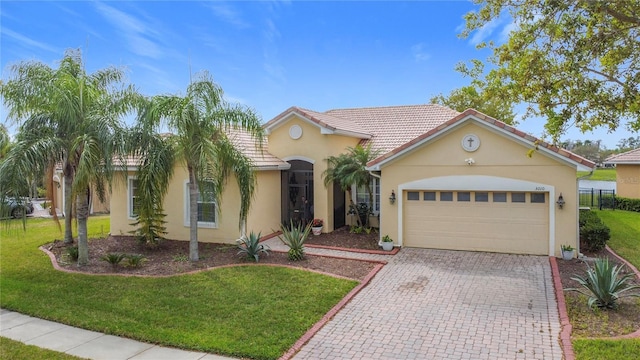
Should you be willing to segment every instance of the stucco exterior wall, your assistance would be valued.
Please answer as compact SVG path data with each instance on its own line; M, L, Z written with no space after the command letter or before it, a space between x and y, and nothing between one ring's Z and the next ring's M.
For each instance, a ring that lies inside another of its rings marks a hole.
M484 127L471 123L462 126L426 144L412 152L382 168L381 199L387 199L393 190L400 196L398 189L399 185L409 182L429 178L445 176L481 175L522 180L538 183L542 186L553 186L554 196L548 200L554 203L561 192L566 203L564 209L555 211L555 238L554 253L559 256L561 243L578 247L577 224L577 186L574 167L560 163L540 152L534 153L532 157L526 157L529 148ZM397 243L399 231L398 214L399 209L398 202L392 204L388 201L381 201L381 235L389 234ZM474 152L467 152L462 149L461 142L463 136L470 133L478 135L481 141L480 148ZM464 161L468 158L474 158L475 164L470 166Z
M631 198L640 198L640 164L616 164L616 181L617 195L622 197Z
M332 231L334 229L332 188L328 189L324 186L322 174L327 168L326 158L344 153L349 146L353 147L358 144L359 139L345 136L330 134L322 134L319 127L293 115L290 119L272 131L268 138L269 142L269 152L284 160L305 160L313 163L314 181L314 217L322 219L326 222L322 232ZM289 135L290 127L297 124L302 128L302 136L298 139L292 139Z
M256 192L248 218L247 231L261 232L264 236L270 233L272 229L278 229L280 221L279 197L280 191L280 171L257 171L258 183ZM228 181L220 204L218 204L217 223L215 228L199 227L198 232L198 242L233 243L240 236L239 223L240 197L235 178L231 177ZM166 217L167 238L178 240L189 240L189 227L186 217L188 206L188 193L186 189L188 178L188 172L184 166L177 166L164 201L164 210ZM115 235L128 235L134 228L130 225L134 220L128 216L128 196L127 181L121 179L114 183L111 201L111 233ZM128 176L135 177L135 172L129 172Z

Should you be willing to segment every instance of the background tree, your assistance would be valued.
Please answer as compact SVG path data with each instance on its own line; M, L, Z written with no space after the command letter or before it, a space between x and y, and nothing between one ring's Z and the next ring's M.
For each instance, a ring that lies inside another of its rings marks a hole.
M640 148L640 136L636 136L638 137L629 137L625 139L621 139L618 143L617 145L618 145L619 152L624 152L638 148Z
M143 192L143 196L150 196L140 204L152 201L152 192L165 193L176 163L184 164L188 170L189 184L190 252L189 256L191 261L198 261L198 195L207 196L219 209L221 198L227 179L233 174L238 184L241 198L240 222L239 227L244 236L248 212L255 189L256 179L252 162L235 145L228 133L235 131L245 131L252 135L256 142L256 146L261 148L264 134L259 118L252 110L239 106L231 106L224 101L222 88L217 85L206 72L197 76L195 81L188 85L186 96L154 96L150 101L150 105L140 118L142 126L157 132L164 124L172 134L164 143L173 154L173 158L162 156L140 160L145 163L142 174L150 173L142 177L151 184L137 184L150 190Z
M502 97L494 96L488 96L487 93L480 90L474 85L470 85L461 88L452 90L447 97L441 94L430 98L431 103L443 105L460 112L462 112L467 109L472 108L501 121L511 125L516 125L515 116L513 109L513 104ZM481 84L479 88L483 87Z
M366 164L379 156L380 151L372 149L370 144L365 147L358 145L354 147L348 147L347 152L336 156L332 156L326 159L328 166L322 175L326 188L335 182L340 186L342 190L347 191L351 200L351 192L351 186L355 185L357 188L362 187L367 188L369 199L369 206L373 203L372 175L366 169ZM368 218L369 208L368 206L365 212L364 221L358 220L361 226L368 225Z
M23 61L11 67L11 78L0 87L5 106L9 109L8 118L19 126L17 141L0 167L0 183L10 189L17 189L19 181L34 172L43 178L48 173L47 185L50 198L54 201L51 176L55 166L61 166L65 185L65 242L69 243L73 241L71 230L72 206L75 199L78 228L79 266L88 263L87 220L89 213L89 191L92 186L100 200L104 200L105 191L112 178L114 168L113 157L123 152L123 128L119 118L130 110L139 98L132 87L125 87L122 83L124 73L121 69L110 67L87 75L79 50L68 50L65 54L57 70L37 61Z
M555 142L570 127L576 126L584 132L601 126L614 131L624 120L633 131L640 131L640 1L581 0L569 1L475 0L480 6L479 10L466 15L466 27L460 35L465 38L475 31L479 31L496 23L500 17L509 17L513 22L508 41L498 46L492 42L479 44L480 48L488 46L494 52L486 61L493 66L485 75L483 62L475 60L470 67L464 64L459 65L458 70L477 79L484 77L486 97L501 96L514 104L525 103L529 105L525 116L542 116L548 118L545 127Z

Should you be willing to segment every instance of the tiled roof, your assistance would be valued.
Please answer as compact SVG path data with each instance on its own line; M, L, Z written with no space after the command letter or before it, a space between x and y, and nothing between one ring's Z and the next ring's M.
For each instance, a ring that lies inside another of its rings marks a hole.
M454 117L461 113L440 105L430 104L417 105L394 106L328 110L325 114L345 119L350 119L372 135L371 139L362 140L362 145L371 144L373 149L377 149L384 153L388 152L415 138Z
M327 113L318 112L294 106L281 113L273 119L263 125L264 128L268 130L275 128L283 121L292 114L296 114L314 123L324 129L330 132L335 132L359 138L370 138L371 134L367 133L359 124L347 118L333 116Z
M263 141L262 149L259 148L256 139L252 137L249 133L239 130L231 130L227 132L230 139L243 154L251 159L258 170L275 169L288 169L291 165L268 152L268 145L266 137Z
M533 146L537 146L538 149L542 148L554 153L559 157L563 157L573 162L589 168L594 168L596 164L589 160L575 154L542 141L528 134L514 128L498 120L472 109L468 109L447 121L442 123L419 136L397 147L377 158L369 162L366 166L371 167L395 156L430 138L462 121L466 120L471 116L488 124L527 141Z
M614 155L610 157L605 161L606 163L621 164L640 164L640 148L633 150L623 153Z

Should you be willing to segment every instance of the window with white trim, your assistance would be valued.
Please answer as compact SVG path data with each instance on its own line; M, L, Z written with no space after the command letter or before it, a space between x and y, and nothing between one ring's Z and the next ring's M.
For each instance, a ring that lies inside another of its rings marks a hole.
M197 200L198 216L198 227L217 227L217 207L214 199L212 186L214 185L209 182L203 182L199 188L198 201ZM185 181L185 226L190 226L189 187L189 183Z
M138 181L136 178L130 177L128 180L128 217L132 219L137 216L137 210L139 206L137 202L137 197Z
M380 183L378 178L372 177L371 182L372 189L373 193L373 204L369 204L369 192L365 186L361 186L356 189L356 204L365 203L370 206L372 212L376 214L380 211Z

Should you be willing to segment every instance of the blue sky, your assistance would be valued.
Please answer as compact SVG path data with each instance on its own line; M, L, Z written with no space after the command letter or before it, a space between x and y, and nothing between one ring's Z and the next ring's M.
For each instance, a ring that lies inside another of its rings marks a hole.
M456 63L476 58L484 59L488 53L474 49L477 42L488 39L503 41L511 24L502 18L468 39L459 39L457 35L464 24L463 15L475 7L468 1L340 1L126 1L4 1L0 2L0 56L3 80L8 76L8 66L22 60L37 60L55 67L67 48L82 48L88 72L114 65L126 68L128 80L146 95L184 93L191 74L206 69L223 88L227 99L254 108L265 122L294 105L318 111L340 108L399 105L427 103L431 97L466 85L470 82L454 70ZM567 139L602 139L606 147L613 148L620 138L633 136L623 129L611 135L603 129L592 133L569 132ZM533 119L522 123L517 127L536 136L542 136L543 120ZM2 108L2 120L6 118L6 109Z

